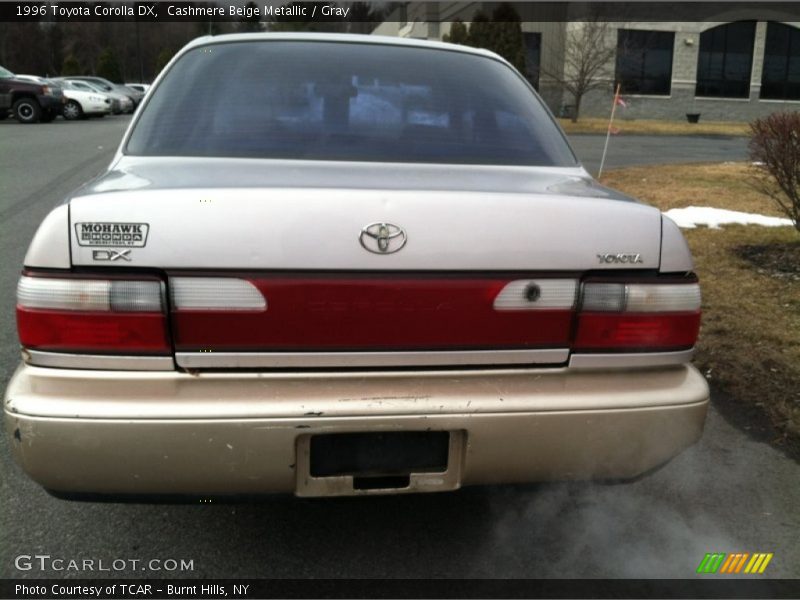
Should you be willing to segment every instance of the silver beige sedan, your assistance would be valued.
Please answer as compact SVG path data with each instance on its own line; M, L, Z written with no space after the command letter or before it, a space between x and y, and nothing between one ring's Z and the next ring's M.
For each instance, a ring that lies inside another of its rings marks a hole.
M242 34L199 38L182 49L163 72L134 118L106 172L76 191L46 217L29 247L18 287L16 312L23 359L5 393L5 423L17 461L32 479L60 497L168 494L200 496L291 492L304 497L456 490L463 485L587 478L633 478L664 463L700 438L710 396L705 379L689 364L700 326L700 292L688 246L676 225L657 210L597 184L577 161L557 124L527 81L503 59L488 51L446 44L370 36L295 34Z

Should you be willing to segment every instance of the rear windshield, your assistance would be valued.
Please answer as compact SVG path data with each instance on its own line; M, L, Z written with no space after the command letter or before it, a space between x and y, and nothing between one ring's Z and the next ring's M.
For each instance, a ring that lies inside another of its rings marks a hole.
M410 47L329 42L252 41L212 45L191 50L178 61L152 95L133 130L126 149L128 154L152 156L209 156L325 160L555 166L574 166L575 158L541 101L513 70L496 60L459 52Z

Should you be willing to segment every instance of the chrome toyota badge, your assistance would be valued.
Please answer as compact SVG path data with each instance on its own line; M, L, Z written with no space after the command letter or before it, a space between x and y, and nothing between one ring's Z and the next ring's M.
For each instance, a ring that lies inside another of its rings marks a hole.
M362 228L359 238L361 245L367 250L373 253L380 254L386 254L396 252L403 248L407 241L407 236L404 229L394 224L382 222L376 222L368 225Z

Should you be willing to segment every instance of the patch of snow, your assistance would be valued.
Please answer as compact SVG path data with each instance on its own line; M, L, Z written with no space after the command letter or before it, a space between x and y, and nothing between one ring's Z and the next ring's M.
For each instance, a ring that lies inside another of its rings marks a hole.
M686 208L679 208L667 210L664 214L673 220L682 228L694 228L699 225L704 225L710 228L718 228L722 225L730 224L757 225L770 227L785 226L792 226L792 220L785 218L771 217L757 214L707 207L690 206Z

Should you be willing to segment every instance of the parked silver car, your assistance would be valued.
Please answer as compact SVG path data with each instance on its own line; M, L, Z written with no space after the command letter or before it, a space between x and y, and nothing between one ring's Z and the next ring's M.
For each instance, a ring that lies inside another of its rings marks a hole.
M141 92L144 96L150 88L150 84L138 83L124 83L125 87L129 88L136 91Z
M700 324L700 292L688 247L677 226L658 211L600 185L579 164L554 119L525 79L503 59L485 50L409 39L292 33L222 35L195 40L178 53L154 84L106 172L73 193L41 223L26 256L17 294L17 319L23 359L5 394L5 419L15 457L30 477L57 494L243 494L283 492L317 496L456 490L462 485L581 478L631 478L661 465L700 438L710 395L706 382L690 363Z

